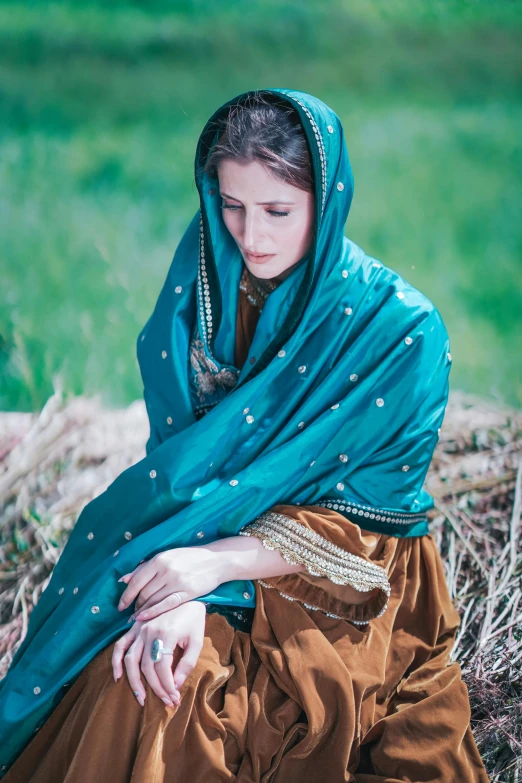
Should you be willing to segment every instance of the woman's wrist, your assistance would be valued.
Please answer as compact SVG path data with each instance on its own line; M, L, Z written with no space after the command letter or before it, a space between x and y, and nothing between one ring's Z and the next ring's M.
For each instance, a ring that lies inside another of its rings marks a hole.
M204 546L218 557L218 571L220 575L221 583L238 579L264 579L287 574L301 572L307 570L303 564L288 564L277 550L267 550L257 537L233 536L221 539Z

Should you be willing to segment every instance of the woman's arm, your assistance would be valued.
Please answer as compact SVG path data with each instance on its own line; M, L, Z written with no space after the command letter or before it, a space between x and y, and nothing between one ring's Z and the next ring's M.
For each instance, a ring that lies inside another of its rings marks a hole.
M168 550L141 564L132 572L123 576L120 580L126 583L127 587L121 597L118 609L123 611L136 599L134 617L140 620L149 619L182 603L207 594L223 583L238 579L259 579L290 574L306 570L304 565L288 563L278 551L266 549L260 540L252 537L233 536L208 544ZM145 609L149 610L146 616L142 614Z
M265 537L260 538L246 531L241 534L198 546L168 550L141 565L132 573L121 578L129 584L122 597L119 609L124 609L136 599L134 618L140 621L150 619L174 607L180 603L208 594L225 582L237 580L259 580L295 575L309 571L314 574L317 567L317 548L301 546L293 549L272 547ZM343 583L344 600L351 604L362 604L377 593L372 584L356 584L357 590L335 571L330 575L337 581ZM352 565L349 559L355 557L347 553L347 575ZM327 547L330 542L323 540Z
M278 550L270 550L264 547L261 540L255 537L234 536L222 539L204 546L209 551L215 553L221 565L222 582L236 580L250 580L267 578L305 571L306 567L301 563L291 564L285 560Z

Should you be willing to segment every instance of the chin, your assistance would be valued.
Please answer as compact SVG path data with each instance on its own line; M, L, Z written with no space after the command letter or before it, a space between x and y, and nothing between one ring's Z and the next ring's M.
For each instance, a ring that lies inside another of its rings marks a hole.
M264 264L258 264L252 263L245 259L244 258L244 263L252 274L259 278L268 279L276 276L281 273L279 270L275 270L268 262Z
M271 279L276 276L280 274L280 272L276 271L269 270L265 268L259 268L259 266L255 265L246 264L250 272L255 276L259 278L266 279Z

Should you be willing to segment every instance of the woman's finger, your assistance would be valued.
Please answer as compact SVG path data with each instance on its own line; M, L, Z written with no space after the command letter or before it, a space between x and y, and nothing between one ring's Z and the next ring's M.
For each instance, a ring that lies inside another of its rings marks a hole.
M140 561L140 562L137 567L126 574L122 575L118 581L118 582L122 582L123 581L127 584L133 576L141 570L142 570L142 564L146 561Z
M172 666L173 654L164 654L159 662L155 663L152 659L152 647L154 634L147 634L148 639L144 645L141 661L141 670L146 678L155 694L168 706L172 707L176 704L180 704L180 696L173 679L172 674ZM176 649L176 641L170 635L169 643L169 647L174 650ZM161 665L159 671L157 668Z
M154 596L139 610L135 612L135 619L138 621L148 621L169 610L176 608L191 599L189 595L183 591L177 591L169 594L158 603L154 603Z
M137 596L136 601L136 607L138 600L143 602L147 601L164 588L166 587L166 585L164 577L158 574L148 582L141 590Z
M128 583L126 588L121 597L118 607L120 611L130 605L141 590L152 580L156 577L157 571L154 560L145 563L136 570Z
M123 672L123 666L122 662L126 651L136 638L138 626L135 625L115 643L113 648L112 659L113 675L116 682L121 676Z
M158 603L172 593L172 590L165 586L149 597L145 600L141 600L141 593L137 598L135 603L135 607L133 615L135 617L139 611L143 610L148 607Z
M162 655L161 660L153 665L154 669L159 685L167 695L171 701L179 706L181 699L180 693L175 684L173 676L173 654ZM176 646L170 643L170 648L174 650L177 654Z
M173 678L175 686L179 690L190 673L192 672L196 665L200 655L204 639L204 633L193 632L188 637L186 641L186 645L183 653L174 671Z
M140 609L144 608L145 604L149 605L157 601L161 600L168 595L168 589L165 585L161 590L159 590L151 596L146 600L142 598L141 592L136 599L134 606L134 611L133 616L135 616Z
M140 662L143 654L144 642L140 634L128 650L124 657L125 665L130 686L139 703L143 708L146 696L146 691L141 679L140 670Z

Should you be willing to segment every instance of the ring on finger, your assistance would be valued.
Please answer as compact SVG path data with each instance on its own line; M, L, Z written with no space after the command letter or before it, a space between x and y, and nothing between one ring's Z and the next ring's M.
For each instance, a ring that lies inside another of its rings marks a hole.
M153 641L151 652L151 656L154 663L159 662L163 655L173 655L175 650L168 649L163 647L163 640L156 638Z

